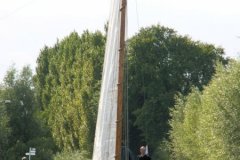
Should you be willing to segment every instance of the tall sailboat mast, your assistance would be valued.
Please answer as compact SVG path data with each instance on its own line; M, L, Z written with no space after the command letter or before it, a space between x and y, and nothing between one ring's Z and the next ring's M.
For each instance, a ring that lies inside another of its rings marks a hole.
M123 88L124 70L125 40L127 0L112 0L108 28L107 39L105 51L103 69L101 87L100 97L99 101L97 121L95 135L93 155L93 160L121 160L122 142L123 133L122 135L123 128Z
M125 46L125 39L126 21L126 16L127 0L121 0L121 6L120 10L121 14L120 30L120 39L119 58L119 64L118 83L118 87L117 106L117 112L116 131L116 135L115 160L121 160L122 139L122 133L123 127L122 123L123 119L123 90L124 64Z

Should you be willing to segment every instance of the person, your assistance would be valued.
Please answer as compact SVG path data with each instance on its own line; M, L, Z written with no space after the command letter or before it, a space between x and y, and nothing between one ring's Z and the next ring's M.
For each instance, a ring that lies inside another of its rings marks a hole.
M143 146L141 146L140 149L140 155L138 156L138 160L151 160L151 159L146 153L146 148Z

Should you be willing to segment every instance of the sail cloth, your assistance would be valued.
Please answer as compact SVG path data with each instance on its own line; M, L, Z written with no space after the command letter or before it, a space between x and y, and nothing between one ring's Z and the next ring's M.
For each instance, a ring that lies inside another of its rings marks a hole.
M95 135L94 147L93 156L92 160L115 160L116 131L117 107L117 93L118 73L119 59L120 37L120 19L121 17L120 12L121 0L112 0L111 4L111 8L109 22L108 26L107 41L106 45L104 62L102 80L100 98L98 110L98 114Z

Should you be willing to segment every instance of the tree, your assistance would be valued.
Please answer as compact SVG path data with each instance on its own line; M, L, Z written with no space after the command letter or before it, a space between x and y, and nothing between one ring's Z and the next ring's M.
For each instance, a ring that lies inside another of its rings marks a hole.
M85 150L91 153L93 144L98 103L100 86L101 74L105 41L105 36L98 32L92 33L85 31L80 37L75 31L61 41L56 43L53 47L45 47L41 52L37 62L37 72L35 78L35 84L37 92L38 102L41 106L42 112L51 130L52 135L59 148L67 151L74 150Z
M34 136L36 131L32 129L32 128L36 127L35 126L33 119L34 105L34 94L32 82L32 72L30 68L28 67L24 67L19 75L17 75L17 73L15 69L14 68L9 70L5 79L5 86L6 86L4 90L5 94L4 95L4 99L6 99L10 101L7 105L7 112L10 118L9 122L12 129L12 135L11 139L15 142L17 140L19 140L23 142L26 142Z
M5 138L5 140L0 142L2 147L3 142L4 144L4 154L1 153L1 159L6 160L11 160L20 159L28 151L29 147L36 147L39 152L38 153L35 159L38 160L42 158L41 150L44 149L45 151L44 155L49 155L49 157L43 159L49 160L56 149L55 144L51 141L51 137L47 134L47 130L42 127L40 121L36 117L36 112L35 93L33 85L32 76L32 72L29 66L24 67L19 74L13 65L8 71L4 79L4 82L1 88L0 94L0 98L6 102L5 105L0 105L0 115L5 115L0 117L1 121L0 123L0 127L4 127L1 131L0 138ZM47 154L50 149L52 152L51 154ZM46 147L42 149L41 145ZM48 139L48 141L44 141L44 139ZM44 144L49 144L47 145L44 146Z
M130 137L132 148L138 148L137 146L144 143L148 143L153 150L157 148L162 140L168 137L169 126L168 122L170 119L169 110L175 103L174 97L179 92L184 95L187 95L190 91L192 86L195 86L202 90L204 85L207 85L215 71L215 63L218 61L225 64L227 61L223 56L224 52L222 48L217 48L213 45L191 40L188 36L179 36L174 30L161 26L157 25L141 29L140 32L131 38L128 43L129 53L129 95L130 117L131 122Z
M11 128L9 126L9 118L6 111L5 101L3 99L0 103L0 159L3 159L4 160L4 155L6 155L7 148L9 144L9 137L11 133ZM1 90L0 92L1 94Z
M201 109L201 94L199 90L195 88L194 88L190 94L186 97L182 96L184 95L179 95L177 99L177 102L174 108L171 112L172 119L170 121L171 128L170 135L172 154L173 159L182 159L189 160L193 159L198 160L203 159L203 156L201 152L200 153L201 148L200 144L201 142L198 136L199 118L199 112Z
M185 104L181 107L183 111L182 113L178 113L178 106L173 110L172 114L173 118L171 122L172 129L171 134L172 152L176 159L182 159L181 154L185 159L196 160L201 159L212 160L217 159L222 160L229 159L233 160L239 158L240 154L239 150L240 140L240 128L239 124L240 116L240 111L239 107L240 103L239 99L240 95L239 88L240 90L240 83L239 79L240 73L240 62L233 62L226 67L219 65L217 72L210 84L203 90L203 92L197 95L198 100L193 100L191 97L197 93L190 94L187 98ZM186 142L183 137L181 141L179 132L186 137L193 137ZM180 123L177 122L179 116L183 117ZM191 112L193 116L188 116Z

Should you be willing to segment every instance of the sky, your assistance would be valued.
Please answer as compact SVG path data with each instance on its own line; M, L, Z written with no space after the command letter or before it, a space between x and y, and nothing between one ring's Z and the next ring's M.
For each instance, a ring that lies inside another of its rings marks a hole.
M99 30L104 31L104 25L108 20L111 2L111 0L0 0L0 82L1 82L8 68L13 65L19 69L25 65L30 65L34 70L36 66L36 61L41 49L46 45L50 46L54 45L57 40L63 38L73 31L77 31L80 34L87 29L91 31ZM225 48L226 56L234 58L239 58L240 52L240 21L240 0L128 0L128 36L130 37L138 32L139 28L157 24L163 25L175 29L180 35L188 35L194 40L198 40L216 45Z

